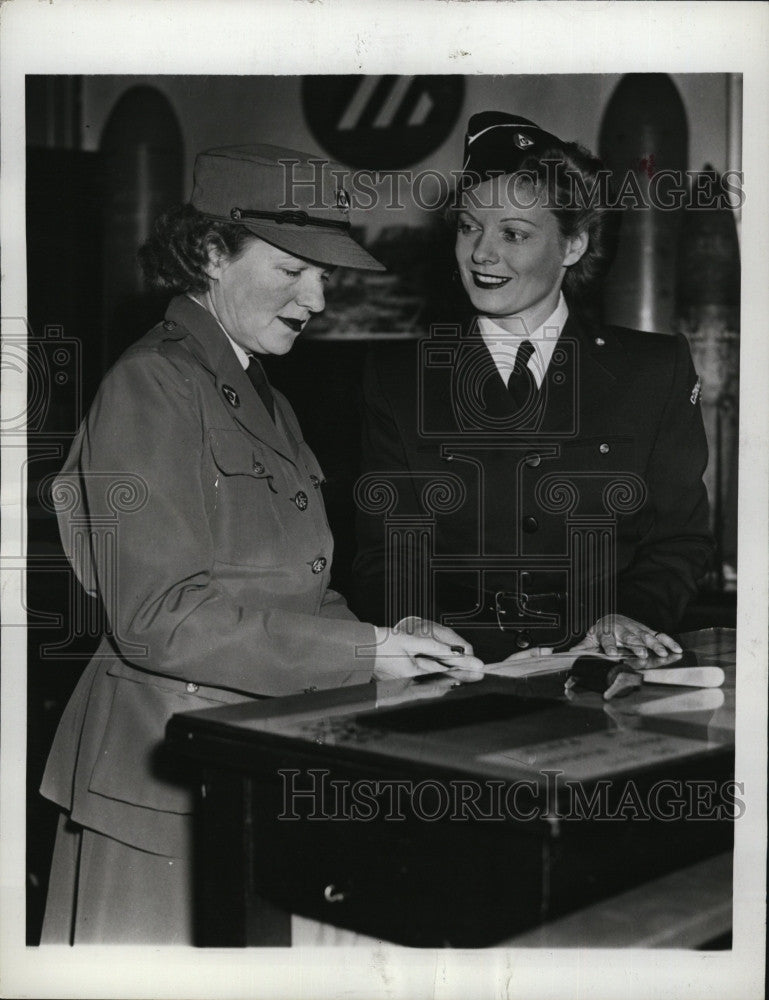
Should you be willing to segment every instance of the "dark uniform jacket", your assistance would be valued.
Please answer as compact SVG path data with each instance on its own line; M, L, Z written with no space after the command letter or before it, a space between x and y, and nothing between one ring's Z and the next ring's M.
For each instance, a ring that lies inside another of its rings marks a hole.
M705 567L712 547L703 474L708 456L699 403L699 384L685 339L618 328L590 328L571 315L554 351L542 387L521 410L517 410L477 329L440 328L417 345L380 347L370 356L364 384L363 476L357 486L359 544L351 605L368 620L387 623L411 613L446 621L468 638L487 661L533 644L571 645L602 615L615 609L657 630L674 631Z
M355 651L374 642L373 626L360 623L328 585L333 546L320 489L322 473L285 398L276 392L276 423L272 422L219 325L201 306L183 296L172 301L165 321L127 351L107 375L53 490L65 549L85 590L101 595L111 628L81 679L61 721L43 778L42 793L70 812L74 821L144 850L177 856L187 852L192 798L189 782L161 745L170 715L256 696L274 696L370 680L374 660Z

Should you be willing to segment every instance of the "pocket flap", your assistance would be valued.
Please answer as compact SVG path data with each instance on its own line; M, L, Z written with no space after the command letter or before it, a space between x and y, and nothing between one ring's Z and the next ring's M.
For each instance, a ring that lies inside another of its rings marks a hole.
M186 692L183 682L176 682L179 688L173 691L160 683L127 683L127 673L117 665L111 665L107 672L116 679L115 691L99 749L89 780L89 790L96 794L153 810L184 814L193 811L195 769L165 744L166 723L174 714L215 707L221 700ZM233 694L232 702L250 700L245 696L238 696Z
M636 441L630 437L609 435L599 437L581 438L571 441L563 442L561 446L561 462L577 470L601 470L614 471L621 467L630 473L635 467Z
M213 428L209 432L209 438L212 455L218 468L227 475L244 475L268 480L276 471L271 466L275 464L275 455L271 452L267 452L264 447L250 440L238 430Z

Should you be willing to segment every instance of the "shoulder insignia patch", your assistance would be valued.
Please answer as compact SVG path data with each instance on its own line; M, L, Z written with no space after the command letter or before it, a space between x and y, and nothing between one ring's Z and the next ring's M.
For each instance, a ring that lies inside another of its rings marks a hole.
M690 401L693 405L696 404L701 392L701 378L698 378L694 386L690 396Z

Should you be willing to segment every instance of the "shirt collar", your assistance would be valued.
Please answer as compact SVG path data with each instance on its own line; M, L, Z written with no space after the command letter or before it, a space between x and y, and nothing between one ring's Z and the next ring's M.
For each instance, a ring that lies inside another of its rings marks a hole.
M478 323L482 338L493 359L501 377L506 385L513 370L516 353L521 342L527 338L535 348L534 352L527 364L540 388L557 342L566 323L570 311L561 291L556 309L540 326L531 332L526 331L522 322L520 331L511 332L503 328L488 316L479 316Z

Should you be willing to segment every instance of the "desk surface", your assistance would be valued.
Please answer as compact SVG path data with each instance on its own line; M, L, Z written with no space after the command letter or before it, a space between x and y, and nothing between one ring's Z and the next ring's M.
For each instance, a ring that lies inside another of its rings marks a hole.
M712 629L684 636L685 660L703 666L721 666L726 678L722 687L704 689L647 683L627 697L606 701L597 692L565 692L563 683L574 657L556 660L561 672L509 678L501 671L486 675L482 681L455 686L449 678L439 675L358 686L190 713L183 717L188 753L194 749L188 742L225 739L230 743L300 746L359 761L388 760L506 781L528 780L546 770L558 769L566 779L591 782L734 747L735 640L732 630ZM657 666L675 666L678 657L652 661L644 673L644 680L652 682Z

